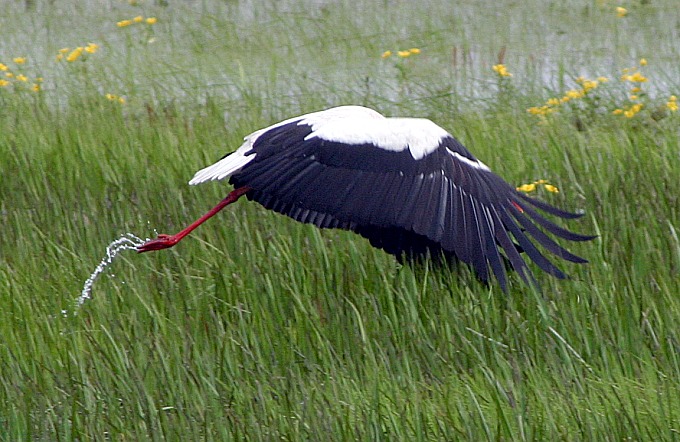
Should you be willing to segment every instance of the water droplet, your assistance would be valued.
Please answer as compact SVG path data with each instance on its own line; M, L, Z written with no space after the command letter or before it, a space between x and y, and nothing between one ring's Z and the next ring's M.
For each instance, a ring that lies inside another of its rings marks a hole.
M91 296L92 286L99 275L103 273L106 269L113 261L119 253L125 250L135 250L141 245L150 240L148 239L142 239L130 233L125 233L119 238L111 242L106 249L106 254L85 282L80 295L76 300L75 305L75 313ZM68 310L62 310L62 316L68 317ZM115 278L115 273L110 276Z

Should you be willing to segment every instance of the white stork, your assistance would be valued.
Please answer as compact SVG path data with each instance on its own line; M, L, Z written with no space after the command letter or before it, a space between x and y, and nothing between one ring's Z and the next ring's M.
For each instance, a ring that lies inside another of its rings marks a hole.
M522 251L543 270L559 278L567 277L538 250L530 238L558 257L577 263L588 262L560 246L536 225L558 237L574 241L585 241L593 238L568 231L545 219L534 208L562 218L576 218L581 215L566 212L526 196L495 174L446 131L429 120L417 118L387 118L373 110L358 106L342 106L289 119L247 135L243 145L214 164L198 171L189 183L193 185L227 178L236 188L213 209L176 235L162 235L138 247L139 253L173 246L203 222L243 195L267 208L321 228L339 228L353 231L367 238L371 244L402 259L411 260L424 255L462 261L472 266L481 280L488 281L492 272L506 291L506 263L526 281L533 280L531 273L521 255Z

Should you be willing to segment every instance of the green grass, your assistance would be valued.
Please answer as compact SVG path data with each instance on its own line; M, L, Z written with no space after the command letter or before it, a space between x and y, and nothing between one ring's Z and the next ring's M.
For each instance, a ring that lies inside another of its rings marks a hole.
M521 3L431 2L425 5L273 2L251 8L250 3L205 1L193 6L111 3L95 14L81 2L36 2L34 10L20 11L21 2L0 18L2 63L45 80L40 94L14 86L0 90L0 440L331 440L680 440L680 218L677 114L655 121L643 112L631 120L609 114L622 103L619 70L647 56L648 100L657 104L679 89L674 1L628 2L629 16L618 20L610 5L599 7L597 2L538 2L522 10ZM172 234L216 203L230 189L223 184L185 185L194 172L239 145L243 135L294 114L346 103L365 104L391 115L425 115L449 130L504 178L517 185L545 177L561 189L558 195L542 192L539 197L565 209L585 209L585 219L567 224L576 231L599 234L597 240L569 247L592 262L585 266L563 265L572 278L563 282L537 274L544 292L535 294L515 276L508 294L479 283L467 268L403 267L353 234L301 225L244 200L230 207L172 250L141 255L125 252L95 284L92 298L74 315L65 316L109 243L125 231L152 237L155 230ZM577 75L607 75L614 79L594 111L566 110L544 124L524 111L570 89ZM58 64L53 60L59 48L98 42L102 49L84 62ZM154 28L117 28L114 22L140 14L160 18ZM503 48L512 79L501 86L491 69ZM406 60L380 60L382 51L420 47L423 53ZM107 101L106 92L127 97L125 105ZM13 66L15 56L28 56L27 65Z

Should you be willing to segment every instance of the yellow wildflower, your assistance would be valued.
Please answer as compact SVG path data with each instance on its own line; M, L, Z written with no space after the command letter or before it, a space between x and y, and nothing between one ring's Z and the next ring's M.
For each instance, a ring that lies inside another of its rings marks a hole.
M619 109L615 109L612 113L614 115L620 115L624 113L623 109L617 108Z
M35 92L39 92L41 90L41 86L39 84L35 83L34 83L31 88L32 91Z
M621 18L624 17L628 14L628 10L625 8L620 6L616 8L617 17Z
M123 28L121 27L126 27L132 24L132 21L130 20L123 20L116 23L117 26Z
M422 51L418 48L413 48L409 49L409 51L410 53L415 55L416 54L420 54L421 52Z
M0 87L5 87L11 84L10 82L4 79L0 79Z
M635 82L645 82L649 80L643 75L639 72L635 72L634 74L630 76L630 81Z
M584 93L584 91L583 90L579 90L574 89L567 91L565 94L565 96L571 98L569 99L574 99L583 97Z
M20 74L16 76L16 80L23 82L27 82L28 80L28 78L24 75L22 74Z
M548 181L544 179L541 179L536 181L535 180L534 184L547 184L548 182Z
M85 52L92 54L96 52L99 48L99 45L94 43L88 43L88 44L85 48Z
M634 87L631 89L631 93L634 94L641 92L641 88L639 87Z
M560 104L560 100L557 98L551 98L547 100L546 104L550 106L556 106Z
M406 58L412 55L410 51L406 50L401 50L397 52L397 55L402 58Z
M147 24L152 25L156 23L157 22L157 18L153 17L150 17L145 20Z
M126 100L124 97L118 96L114 94L108 93L104 96L110 101L116 101L121 104L125 104Z
M19 65L25 64L26 60L26 58L24 57L17 57L13 59L14 63L15 63Z
M512 74L508 72L506 66L503 64L497 64L493 66L492 65L492 70L496 72L499 76L504 77L508 77L512 76Z
M135 23L139 23L143 21L143 16L137 16L132 19L132 21Z
M587 92L597 87L598 86L598 82L596 81L590 80L586 80L582 83L583 87L583 91L586 92Z
M641 103L636 103L638 104L633 105L628 109L624 111L623 110L623 115L628 118L632 118L633 117L638 113L639 113L643 106Z
M675 112L678 111L678 107L677 98L675 95L671 95L668 100L666 104L666 106L671 112Z
M8 78L14 78L14 74L10 72L6 72L5 75Z
M604 76L601 76L597 78L597 81L600 83L605 83L609 81L609 78Z
M8 67L4 64L0 63L0 71L7 71L8 69Z
M70 48L66 47L67 48L63 48L59 50L60 55L61 54L64 54L70 51Z
M554 193L559 193L559 189L555 186L551 184L546 184L548 183L544 184L544 188L548 191Z
M390 57L392 55L392 51L390 50L386 50L388 51L384 51L381 55L381 58L384 59Z
M637 95L631 95L630 94L629 99L633 101L638 100L639 96Z
M66 58L67 63L68 62L73 62L77 60L82 54L85 48L81 47L77 47L73 51L72 50Z
M642 66L646 66L648 63L646 59L645 58L641 58L639 63L641 67Z
M531 183L529 184L525 184L520 186L516 188L516 190L528 193L533 191L536 189L536 185L535 183Z
M638 83L647 82L648 78L643 75L639 72L636 72L632 74L623 75L621 78L622 81L626 81Z

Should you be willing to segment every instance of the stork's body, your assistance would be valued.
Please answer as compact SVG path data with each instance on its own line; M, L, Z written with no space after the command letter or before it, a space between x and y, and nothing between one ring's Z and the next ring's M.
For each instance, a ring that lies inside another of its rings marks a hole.
M505 260L526 280L531 274L514 241L542 269L562 279L565 275L530 242L530 236L550 252L571 262L587 262L561 247L534 224L557 236L579 242L591 238L562 229L538 214L532 207L563 218L575 218L579 216L527 197L492 172L449 133L429 120L413 118L386 118L373 110L358 106L343 106L290 119L250 134L241 147L214 164L196 173L190 185L228 178L236 189L213 210L183 231L173 236L162 235L139 248L140 252L170 247L212 215L244 194L267 208L322 228L338 228L351 230L369 239L371 244L399 257L414 258L422 255L443 256L470 264L481 279L487 281L492 272L505 290L506 286Z

